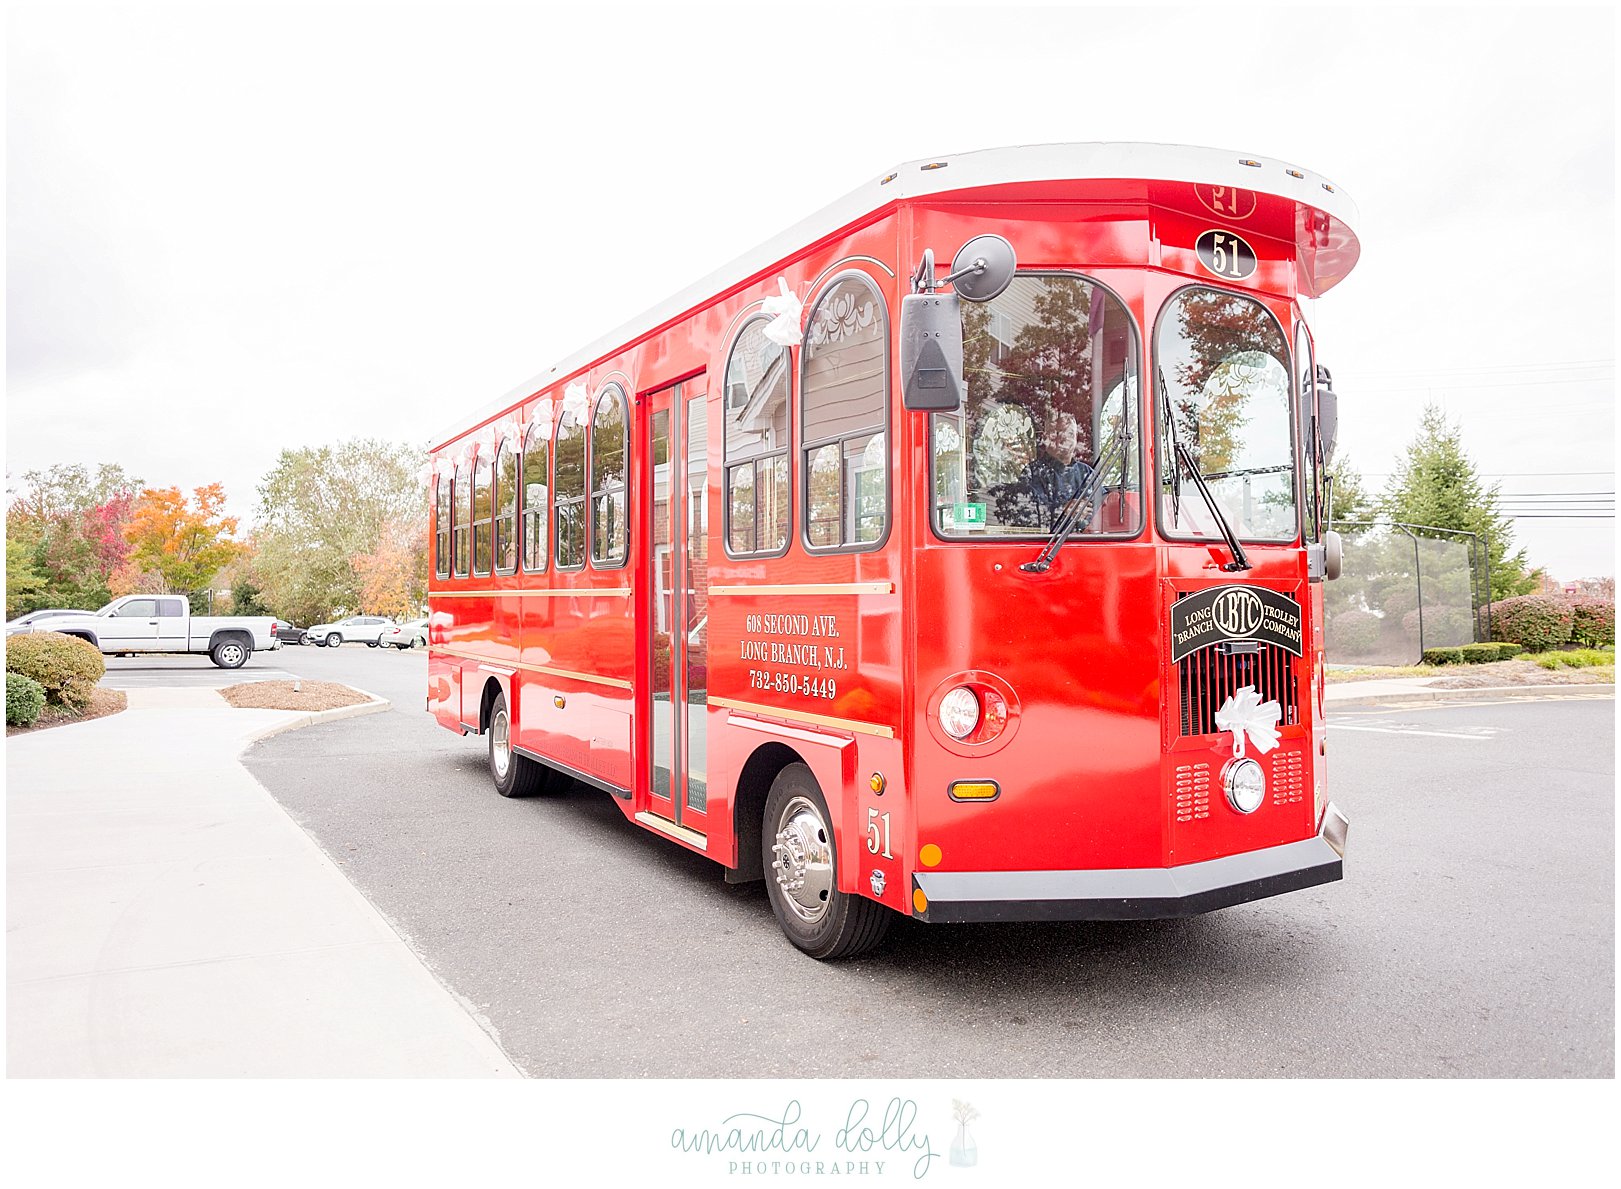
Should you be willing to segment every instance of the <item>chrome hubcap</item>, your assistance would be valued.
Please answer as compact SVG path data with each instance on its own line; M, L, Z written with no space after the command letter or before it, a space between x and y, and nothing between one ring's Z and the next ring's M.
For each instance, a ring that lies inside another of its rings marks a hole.
M491 726L492 744L492 763L497 779L504 779L511 764L510 734L509 721L506 712L502 711L496 714Z
M833 888L833 854L828 830L816 806L807 797L795 796L784 809L773 847L774 860L772 866L778 885L784 893L787 906L801 919L809 923L819 922L827 913Z
M227 645L222 651L222 659L229 664L234 664L243 658L243 652L240 645Z

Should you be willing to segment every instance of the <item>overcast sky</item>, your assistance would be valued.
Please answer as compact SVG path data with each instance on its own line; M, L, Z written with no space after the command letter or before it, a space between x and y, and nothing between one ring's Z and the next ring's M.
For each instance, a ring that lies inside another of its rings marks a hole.
M372 434L417 442L897 162L967 149L1049 141L1135 140L1205 144L1290 160L1336 180L1361 205L1361 266L1308 313L1342 399L1342 448L1377 487L1432 399L1460 422L1472 457L1511 494L1614 491L1614 26L1608 9L966 9L885 9L806 5L551 12L530 8L213 6L12 6L8 44L8 474L59 462L116 461L155 486L224 482L234 511L251 518L257 483L282 449ZM1520 520L1532 560L1562 578L1614 573L1614 520Z

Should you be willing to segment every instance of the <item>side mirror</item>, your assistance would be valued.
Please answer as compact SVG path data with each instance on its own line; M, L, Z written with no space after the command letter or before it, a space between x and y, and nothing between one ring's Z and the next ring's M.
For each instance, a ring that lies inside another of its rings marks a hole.
M932 250L926 250L912 279L914 292L901 300L900 355L904 409L924 411L955 411L961 407L965 390L960 300L979 302L990 301L1007 289L1016 272L1016 258L1011 244L1000 235L986 234L966 240L953 259L951 272L939 282L935 281ZM951 282L955 292L944 295L937 292L939 285Z
M1343 543L1341 535L1337 531L1329 530L1323 534L1324 562L1324 576L1328 581L1337 580L1341 575L1343 567Z
M1337 396L1331 387L1331 379L1326 368L1318 367L1316 378L1318 409L1318 432L1324 467L1331 463L1337 439Z
M964 393L963 358L960 300L956 294L916 293L903 296L900 333L900 364L903 381L903 407L909 410L934 411L953 411L961 407Z

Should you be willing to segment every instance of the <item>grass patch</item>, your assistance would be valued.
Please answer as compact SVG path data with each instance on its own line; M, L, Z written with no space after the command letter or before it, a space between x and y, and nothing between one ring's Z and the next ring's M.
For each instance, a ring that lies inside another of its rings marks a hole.
M76 712L64 706L47 705L36 722L30 727L18 727L8 726L6 733L8 737L82 722L122 712L127 708L127 696L124 691L96 686L90 692L88 705L83 712Z
M1562 668L1588 668L1614 665L1615 657L1614 652L1597 649L1573 649L1575 650L1552 651L1535 655L1528 659L1545 669L1554 670Z

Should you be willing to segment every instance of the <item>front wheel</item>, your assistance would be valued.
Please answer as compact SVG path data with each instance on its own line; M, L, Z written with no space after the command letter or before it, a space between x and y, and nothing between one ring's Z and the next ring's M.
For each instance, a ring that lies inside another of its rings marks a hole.
M488 731L489 749L489 769L497 792L504 797L521 797L535 795L546 791L551 783L551 771L537 762L517 753L514 746L512 725L504 694L498 694L492 707Z
M215 665L224 669L239 669L251 655L251 649L238 639L230 638L216 643L210 651L210 657Z
M767 798L761 840L768 895L781 928L791 942L814 959L852 958L881 943L893 919L892 911L874 901L838 890L837 849L825 800L809 767L792 763L778 775Z
M324 640L324 647L339 647L342 643L342 637L340 633L334 632L328 634Z

